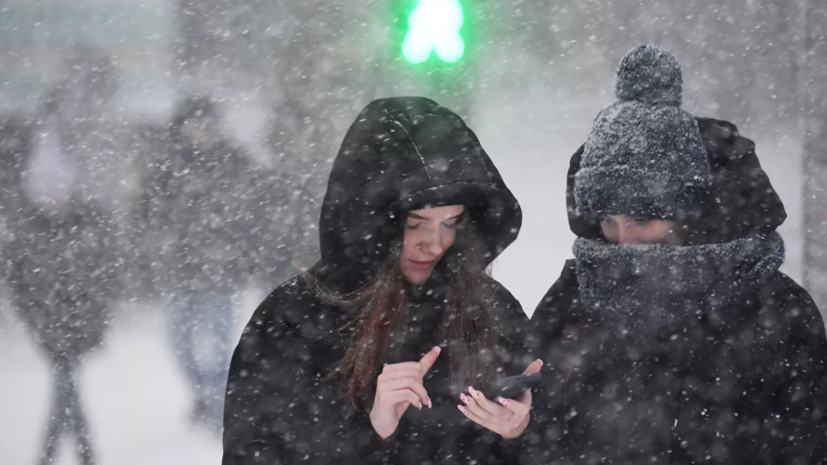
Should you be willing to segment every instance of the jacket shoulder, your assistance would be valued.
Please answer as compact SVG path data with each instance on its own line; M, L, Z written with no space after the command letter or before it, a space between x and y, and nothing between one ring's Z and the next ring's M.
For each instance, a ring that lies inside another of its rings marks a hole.
M579 320L578 306L579 294L575 270L575 260L569 260L565 264L559 278L554 282L540 302L531 316L530 328L524 340L525 347L549 361L548 348L556 341L560 340L565 325L570 323L577 324Z
M771 326L784 328L789 332L788 337L800 337L815 338L820 342L826 339L824 321L822 315L814 301L807 291L785 274L778 271L761 291L760 298L761 310L759 314L759 324L765 327Z
M795 302L809 306L816 310L818 310L813 299L808 292L791 278L785 274L779 271L772 276L771 281L773 287L773 291L777 294L779 298L791 303Z
M326 303L311 290L300 276L294 276L271 292L257 308L246 327L242 336L242 343L246 337L265 336L271 338L282 336L306 340L320 339L336 331L338 321L350 316L340 308Z
M579 288L576 273L576 260L572 259L566 261L559 277L552 285L541 300L532 316L532 319L566 316L570 317L574 316L574 310L579 301Z
M488 277L487 284L495 301L496 307L510 316L517 315L526 315L520 303L507 288L494 278Z

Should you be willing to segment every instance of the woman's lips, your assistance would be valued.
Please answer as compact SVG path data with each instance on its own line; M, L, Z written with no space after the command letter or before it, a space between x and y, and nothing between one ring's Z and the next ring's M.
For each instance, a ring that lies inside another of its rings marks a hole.
M416 269L421 270L427 270L431 269L435 265L435 261L420 261L410 260L410 261Z

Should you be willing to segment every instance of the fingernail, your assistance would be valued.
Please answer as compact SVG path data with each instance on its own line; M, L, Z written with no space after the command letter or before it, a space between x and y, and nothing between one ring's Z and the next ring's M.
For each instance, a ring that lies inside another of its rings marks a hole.
M430 398L429 397L425 400L427 401L427 406L430 408L432 408L432 402Z
M544 364L544 363L541 359L537 359L537 360L540 364L542 367Z
M458 405L458 408L463 414L468 415L468 412L466 408L460 405Z
M431 350L434 351L438 354L441 352L441 348L442 347L436 346Z
M479 392L472 387L469 387L468 390L470 394L475 398L473 399L479 399L481 395Z
M466 405L470 405L471 401L468 397L463 394L460 394L460 398L464 404L465 403Z
M501 397L498 397L496 400L501 404L506 407L510 405L511 403L510 401Z

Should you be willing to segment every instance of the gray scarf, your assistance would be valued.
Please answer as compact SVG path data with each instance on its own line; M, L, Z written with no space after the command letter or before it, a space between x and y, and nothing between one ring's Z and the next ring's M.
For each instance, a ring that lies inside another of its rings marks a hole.
M628 329L642 330L658 328L691 315L698 315L734 306L748 293L754 291L779 269L784 260L784 243L780 235L775 232L768 236L753 235L727 243L689 246L661 245L617 246L600 241L581 238L576 239L573 250L577 261L576 271L585 315L594 314L600 319L610 321Z

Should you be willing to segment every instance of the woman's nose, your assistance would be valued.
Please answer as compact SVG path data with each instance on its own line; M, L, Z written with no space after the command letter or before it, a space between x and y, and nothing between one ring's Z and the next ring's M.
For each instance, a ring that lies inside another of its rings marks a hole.
M422 237L422 241L420 243L420 250L427 253L431 254L435 256L442 254L442 248L438 230L433 231L429 231Z

